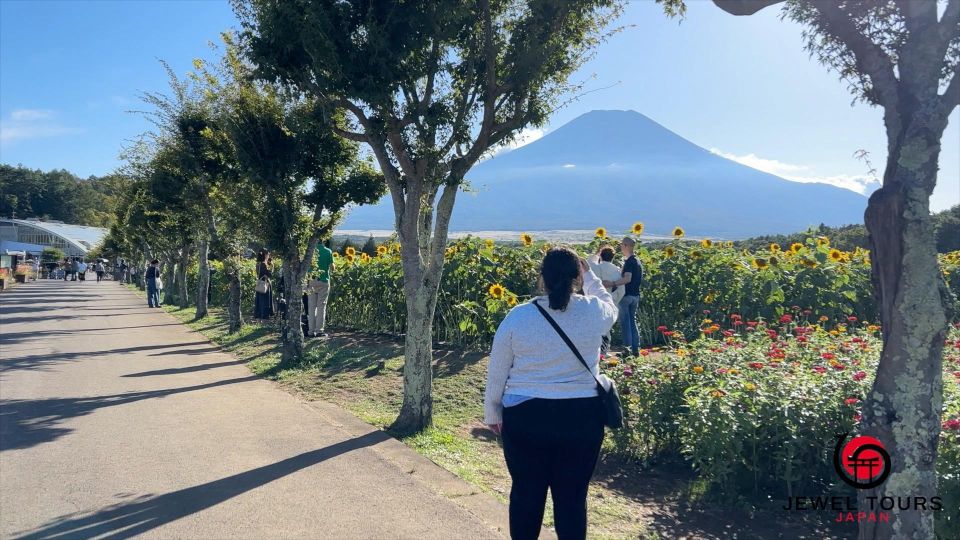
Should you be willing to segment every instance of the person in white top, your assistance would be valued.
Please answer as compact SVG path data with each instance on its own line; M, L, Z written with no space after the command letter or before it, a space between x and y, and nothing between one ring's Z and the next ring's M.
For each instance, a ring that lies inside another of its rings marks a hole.
M621 278L622 269L612 262L615 254L614 249L610 246L602 246L595 255L591 256L589 260L593 272L600 278L603 283L614 282ZM625 293L625 286L610 285L606 289L612 293L614 301L618 306ZM609 330L603 337L603 344L601 348L601 356L606 356L610 348L611 338Z
M490 357L484 407L485 421L492 431L502 436L505 459L512 478L509 513L511 537L515 539L535 539L539 537L548 487L553 495L556 534L563 539L581 539L586 537L586 501L589 482L596 464L604 435L603 409L596 385L602 339L616 321L618 311L612 296L586 262L569 248L553 248L546 253L541 268L541 283L546 294L516 307L509 312L496 332ZM569 337L589 366L588 371L532 302L536 302L546 310ZM584 295L573 294L582 288Z

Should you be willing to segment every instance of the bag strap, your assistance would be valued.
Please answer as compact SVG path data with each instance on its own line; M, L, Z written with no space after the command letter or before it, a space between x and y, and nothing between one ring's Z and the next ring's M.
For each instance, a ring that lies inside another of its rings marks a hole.
M580 362L596 381L598 390L603 393L607 392L606 388L602 385L599 379L595 376L577 348L567 335L553 318L549 314L536 300L532 302L565 343L575 355Z

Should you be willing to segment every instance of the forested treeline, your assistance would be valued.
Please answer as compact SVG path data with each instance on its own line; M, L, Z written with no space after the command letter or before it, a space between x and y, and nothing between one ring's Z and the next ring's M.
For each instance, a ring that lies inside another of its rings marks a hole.
M109 227L114 221L117 198L127 182L122 175L92 176L84 179L64 169L45 171L25 167L0 164L0 216L62 221L66 223L104 227Z

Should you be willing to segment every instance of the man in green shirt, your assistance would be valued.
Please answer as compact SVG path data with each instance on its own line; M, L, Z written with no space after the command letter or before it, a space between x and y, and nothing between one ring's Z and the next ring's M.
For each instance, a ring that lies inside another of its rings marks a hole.
M333 255L327 240L326 245L317 245L314 261L314 271L311 275L308 287L308 304L307 308L308 328L311 337L327 337L325 330L326 307L329 295L330 277L333 267Z

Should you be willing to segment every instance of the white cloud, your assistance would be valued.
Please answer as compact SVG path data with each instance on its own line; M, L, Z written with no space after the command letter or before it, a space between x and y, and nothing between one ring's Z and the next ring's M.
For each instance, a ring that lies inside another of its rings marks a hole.
M566 168L573 168L576 166L573 164L565 164L561 167Z
M498 154L516 149L531 143L541 138L545 135L545 130L538 128L527 128L522 130L515 136L513 141L493 148L487 152L483 159L488 159Z
M12 121L25 121L23 122L49 119L53 117L54 113L53 111L44 109L19 109L11 112L10 117Z
M41 109L19 109L11 112L9 118L0 120L0 142L8 143L20 140L39 138L78 133L83 130L62 125L56 119L56 111Z
M773 159L762 158L752 153L740 156L722 151L716 148L711 148L710 151L715 154L758 170L772 174L791 181L805 183L823 183L850 190L861 194L865 194L872 190L872 186L878 183L873 177L865 175L855 175L841 174L824 176L803 173L810 170L811 167L786 163Z

